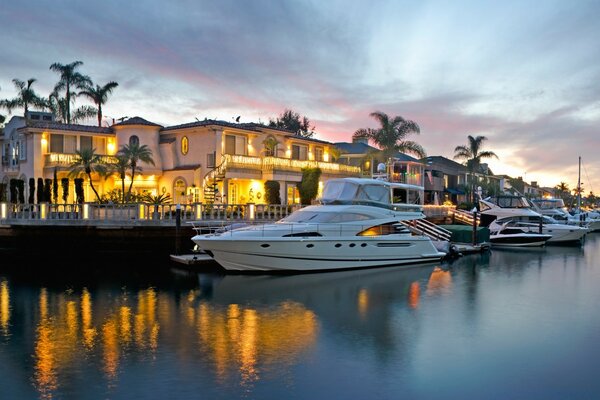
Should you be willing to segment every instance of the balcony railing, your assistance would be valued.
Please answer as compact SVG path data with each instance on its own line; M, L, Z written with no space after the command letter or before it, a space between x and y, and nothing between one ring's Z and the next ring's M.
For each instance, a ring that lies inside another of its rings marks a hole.
M77 156L76 154L60 153L48 153L44 155L45 159L45 167L52 167L56 166L60 167L62 166L67 167L71 165L75 160ZM103 162L108 163L114 162L115 158L114 156L102 155L100 157Z

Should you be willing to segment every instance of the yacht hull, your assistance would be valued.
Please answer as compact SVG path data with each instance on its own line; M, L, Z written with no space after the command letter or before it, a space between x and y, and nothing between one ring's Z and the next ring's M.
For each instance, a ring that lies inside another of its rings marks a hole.
M490 242L493 247L532 247L543 246L551 237L550 235L538 234L525 233L521 234L502 234L490 235Z
M437 250L429 239L417 236L405 236L394 238L379 238L375 237L347 239L310 238L298 240L286 240L286 238L268 237L257 239L237 239L233 237L222 237L211 235L197 235L192 240L202 249L211 255L217 263L227 270L232 271L317 271L383 267L388 266L432 262L442 259L446 254Z

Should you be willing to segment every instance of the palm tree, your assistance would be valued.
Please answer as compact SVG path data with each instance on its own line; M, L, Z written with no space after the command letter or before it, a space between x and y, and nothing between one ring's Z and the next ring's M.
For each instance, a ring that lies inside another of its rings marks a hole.
M407 140L407 136L412 133L419 134L420 130L418 124L411 120L407 120L400 116L391 118L386 114L377 110L369 115L379 122L380 127L375 129L371 128L362 128L357 130L353 135L353 139L360 138L366 138L376 144L380 149L379 153L387 160L393 157L398 152L415 154L420 158L426 157L426 153L422 146L413 141Z
M71 163L69 176L75 178L84 173L88 178L91 187L96 196L98 202L100 202L100 197L93 184L92 173L96 173L103 177L106 174L107 168L106 164L102 161L101 156L95 153L95 149L84 148L86 149L78 150L75 153L75 160Z
M498 157L493 151L482 151L483 143L488 139L484 136L478 136L474 137L468 134L468 144L457 146L456 145L454 159L466 159L466 164L471 176L472 192L473 203L476 204L475 193L475 185L474 174L481 164L481 160L485 158Z
M84 63L80 61L75 61L69 64L54 63L50 66L50 70L54 71L60 74L60 79L53 90L58 91L65 90L66 108L66 120L67 124L71 124L71 114L70 109L72 97L76 97L77 93L72 93L72 88L82 89L87 86L91 85L91 79L87 76L76 71L76 69Z
M109 165L109 169L113 172L117 173L121 180L121 202L124 203L125 201L125 179L127 172L130 168L130 162L129 157L122 153L117 153L114 158L113 162Z
M37 95L32 87L33 83L36 82L36 78L30 78L26 83L17 79L12 80L18 92L17 97L0 101L0 107L6 108L10 114L14 108L24 107L24 115L27 115L30 105L33 106L43 108L47 106L45 100Z
M568 184L564 182L560 182L555 188L555 189L558 193L558 197L562 198L564 201L564 197L565 193L569 193L570 191Z
M147 163L153 165L155 165L152 155L151 149L146 145L139 145L139 143L134 142L127 145L122 146L119 152L121 154L129 160L129 162L131 173L131 180L128 191L127 198L129 198L131 194L133 183L136 172L143 170L138 164L141 162Z
M78 94L86 96L93 101L97 108L98 126L101 126L102 114L102 105L106 103L108 99L108 95L112 93L112 90L118 86L118 83L112 81L102 86L96 84L95 89L92 85L88 85Z
M53 91L49 96L47 100L47 106L56 117L57 121L60 121L66 123L67 119L67 109L68 111L66 97L61 97L57 91ZM83 105L74 110L71 116L71 122L75 123L97 115L97 109L88 105ZM74 105L74 99L72 99L70 104Z

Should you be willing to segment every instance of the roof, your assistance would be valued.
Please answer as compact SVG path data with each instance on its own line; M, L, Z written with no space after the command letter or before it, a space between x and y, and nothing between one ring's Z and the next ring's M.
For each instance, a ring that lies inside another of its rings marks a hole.
M71 124L66 124L61 122L51 121L34 121L28 120L26 126L19 128L20 129L25 129L28 127L40 129L62 130L84 132L97 133L114 134L112 128L104 127L91 126L87 125Z
M429 165L434 165L438 167L444 167L462 172L466 172L468 168L464 165L452 160L442 156L429 156L420 160L420 161Z
M204 127L213 125L252 131L256 132L260 132L264 129L275 130L287 134L288 137L315 142L317 143L330 144L330 142L318 139L305 137L297 135L293 132L288 130L256 123L235 123L219 120L204 119L205 120L171 126L162 128L161 132L171 131L173 130L200 127Z
M156 124L152 122L146 120L140 117L136 116L123 121L112 125L113 127L120 126L139 125L150 126L154 126L162 128L162 125Z
M363 142L338 142L333 144L344 154L366 155L367 153L375 151L376 152L380 150ZM421 162L421 161L411 156L404 153L399 152L394 155L394 158L400 161Z

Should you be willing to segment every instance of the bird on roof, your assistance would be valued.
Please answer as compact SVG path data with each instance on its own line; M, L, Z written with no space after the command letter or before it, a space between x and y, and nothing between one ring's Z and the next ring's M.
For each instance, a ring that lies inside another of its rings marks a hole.
M236 116L238 117L234 120L237 122L239 122L241 116Z

